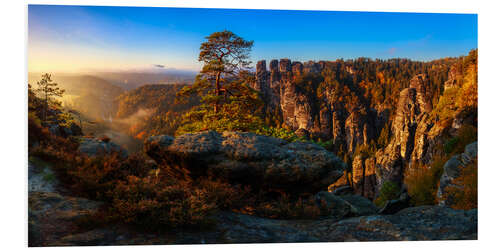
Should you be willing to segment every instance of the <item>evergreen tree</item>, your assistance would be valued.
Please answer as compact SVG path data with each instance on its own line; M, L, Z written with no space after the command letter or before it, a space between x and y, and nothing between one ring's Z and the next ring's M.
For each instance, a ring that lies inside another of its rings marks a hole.
M57 83L53 81L50 74L46 73L42 75L42 79L41 80L37 82L38 88L35 90L39 93L40 97L43 101L42 116L42 120L45 121L47 120L47 113L49 108L49 104L60 104L53 98L56 97L62 97L62 96L66 90L59 88Z
M177 99L182 102L195 93L201 97L201 103L183 116L182 126L178 129L177 134L207 130L224 131L253 131L259 128L262 124L261 118L253 114L262 104L257 92L250 88L247 83L254 80L248 70L250 64L249 55L254 41L247 41L229 31L214 32L206 37L207 41L201 44L198 60L204 64L193 85L185 87L177 93Z

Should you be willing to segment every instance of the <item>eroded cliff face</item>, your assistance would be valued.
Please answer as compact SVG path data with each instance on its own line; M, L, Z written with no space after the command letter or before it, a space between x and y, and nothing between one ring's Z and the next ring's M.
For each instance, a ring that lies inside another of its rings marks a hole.
M401 90L395 105L384 103L369 103L366 98L366 92L360 84L345 83L339 84L324 84L329 74L340 74L326 67L324 62L293 62L288 59L271 60L268 70L265 61L257 62L256 79L253 87L262 93L266 107L266 111L279 116L283 126L294 131L298 134L317 139L333 141L336 152L341 148L343 153L349 154L352 160L350 177L344 176L331 186L351 185L355 193L374 198L385 181L391 181L402 184L406 168L415 167L419 164L430 164L438 152L437 148L445 143L445 135L474 119L468 115L456 115L451 123L437 120L436 115L432 113L437 103L433 103L433 92L429 78L424 74L417 74L409 80L408 87ZM358 156L355 152L360 145L373 145L379 137L384 126L389 130L387 137L389 141L381 148L377 146L378 150L370 155ZM461 73L453 66L448 73L448 80L442 83L445 89L452 88L458 85L457 75ZM356 69L347 66L338 70L356 77ZM320 87L313 85L314 77L319 77ZM347 92L337 88L350 88ZM344 93L349 93L347 97Z
M436 126L430 115L433 106L428 91L428 81L425 75L419 74L411 79L409 87L401 91L400 95L394 116L392 120L391 132L392 136L389 144L384 149L380 149L376 155L377 181L378 188L386 181L392 181L398 183L403 181L404 167L411 167L417 163L427 164L431 161L432 157L433 148L436 144L437 138L441 135L443 128Z
M323 64L310 61L303 64L299 62L291 62L288 58L279 60L271 60L268 71L266 67L266 61L258 61L256 68L256 78L253 88L261 92L265 105L266 112L281 116L282 125L299 133L334 141L334 145L343 145L344 151L353 154L357 146L367 144L376 139L382 127L389 121L390 107L381 106L374 110L361 101L346 104L344 100L335 98L335 86L328 85L319 96L309 96L301 90L300 83L294 80L304 74L320 74L323 69ZM395 117L392 123L391 131L393 136L391 142L385 149L378 152L376 157L367 158L355 157L352 166L352 181L345 177L337 182L335 186L348 185L350 181L356 193L373 198L381 184L386 180L401 181L404 162L410 159L415 147L414 160L419 160L426 151L427 133L430 129L427 122L420 124L432 109L432 104L427 93L426 79L425 75L418 75L410 81L410 87L401 91Z
M377 112L370 109L368 105L360 101L353 105L346 105L345 101L334 98L335 89L328 85L321 97L308 95L302 88L301 83L297 82L297 78L306 75L319 75L324 67L324 63L310 61L303 64L299 62L291 62L288 58L279 60L271 60L268 71L266 67L266 61L258 61L256 69L256 79L252 87L261 92L265 103L266 112L281 116L283 123L281 125L294 131L305 130L314 137L326 140L332 139L337 145L344 144L347 152L353 153L357 145L365 144L376 138L377 126Z

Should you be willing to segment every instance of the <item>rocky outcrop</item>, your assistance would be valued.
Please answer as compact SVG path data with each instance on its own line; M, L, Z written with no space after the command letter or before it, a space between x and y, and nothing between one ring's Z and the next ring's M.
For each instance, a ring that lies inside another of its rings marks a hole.
M330 192L323 191L316 194L316 201L320 204L324 204L331 212L331 216L337 218L341 218L357 216L369 215L376 214L378 209L371 201L361 196L357 195L336 195Z
M319 75L325 67L325 62L316 62L310 61L303 64L299 62L292 62L288 59L271 60L268 72L266 68L266 61L258 61L256 68L256 79L251 86L262 93L265 105L268 114L277 114L282 118L283 126L295 131L300 129L307 130L312 137L327 140L332 139L337 145L344 144L348 145L347 152L352 153L357 145L365 144L376 138L377 130L375 121L376 115L365 103L359 102L352 106L339 101L331 94L336 91L330 85L324 94L324 98L320 99L315 96L310 96L302 90L301 84L311 84L309 83L297 83L297 77L306 74Z
M313 130L314 123L314 119L311 114L313 113L312 100L310 100L308 96L300 92L296 85L292 82L285 82L282 86L281 91L280 104L280 108L283 115L284 124L293 130L304 129L309 131Z
M140 231L119 223L108 223L104 225L89 224L84 227L79 226L78 222L85 222L88 216L97 212L102 203L82 198L63 195L55 189L48 190L30 189L28 203L28 238L30 247L49 246L77 246L134 245L230 243L266 243L311 242L365 241L402 240L455 240L462 239L473 240L477 239L477 210L461 211L442 206L424 206L404 209L394 214L386 215L376 214L376 207L367 199L357 195L336 195L326 192L321 192L316 195L318 203L324 203L332 209L332 216L315 220L277 220L225 211L220 211L211 216L215 223L212 227L201 230L177 229L167 233L159 232ZM199 148L184 147L185 152L200 152L212 145L209 141L202 141ZM157 142L165 146L172 144L176 139L165 137ZM40 168L39 163L34 161L29 168ZM28 177L33 178L33 172Z
M145 144L145 149L148 155L160 164L167 165L179 173L187 173L192 178L207 176L218 178L234 183L252 186L259 189L275 189L284 190L291 193L315 193L322 190L326 190L328 186L342 176L347 165L332 153L315 144L298 142L289 143L280 139L248 133L232 132L225 132L221 134L212 131L190 134L185 134L174 138L166 135L150 137Z
M400 211L401 210L410 207L410 198L406 190L404 188L403 190L397 199L391 200L386 201L385 203L379 211L380 214L393 214Z
M51 245L56 246L81 245L127 245L192 244L277 243L322 242L371 241L404 241L427 240L477 240L477 210L462 211L438 206L422 206L405 209L393 215L370 215L339 220L334 218L310 221L298 220L280 220L263 218L230 212L220 212L213 216L216 223L215 227L208 230L198 231L179 230L167 234L153 232L149 233L133 231L124 227L112 226L71 234L61 237Z
M377 193L376 163L375 157L365 157L361 155L357 155L353 160L352 164L351 175L350 174L351 179L348 180L346 175L342 176L339 180L330 186L328 189L335 193L343 189L350 188L354 194L360 195L373 200Z
M464 211L434 206L423 206L404 209L393 215L381 215L365 216L342 220L328 226L328 230L314 235L321 239L327 239L330 241L377 241L400 240L473 240L477 239L477 210ZM317 229L322 228L320 225L316 224Z
M453 194L449 193L447 189L449 187L455 187L461 190L465 187L454 184L454 180L460 176L464 168L474 166L468 165L477 159L478 147L477 141L466 146L464 153L451 157L451 159L446 162L443 168L443 173L440 179L439 187L437 193L437 198L439 205L448 206L452 205L453 199Z
M117 153L121 156L125 158L127 157L128 153L127 151L118 145L108 140L103 140L96 138L92 138L82 137L80 140L80 144L78 150L83 153L89 156L97 156L103 154L108 154Z
M446 91L448 89L458 86L458 82L457 80L459 73L456 65L453 65L450 69L448 73L448 79L444 84L444 90Z
M353 186L355 193L371 199L375 198L376 190L376 180L375 161L374 157L365 158L361 155L357 155L353 161L352 168L352 172Z
M347 152L354 152L357 146L370 143L371 140L375 138L374 129L373 125L368 115L366 115L366 111L355 109L350 114L345 121L345 129L344 127L345 135L345 142L347 146Z
M59 186L59 182L49 164L44 162L37 158L30 158L28 165L28 240L29 246L51 246L62 245L57 242L65 235L76 233L77 229L75 223L87 215L96 211L102 204L98 202L82 198L62 195L61 191L67 191Z
M58 185L57 180L55 177L55 173L49 168L47 163L44 162L37 158L32 157L28 162L28 192L54 192L57 185Z
M79 136L83 135L82 130L79 126L74 123L72 123L68 126L62 126L58 124L48 124L48 128L51 133L57 136L65 137L75 136Z
M30 191L28 197L28 228L29 246L61 246L60 240L65 236L77 233L77 229L75 224L79 220L92 213L97 211L101 203L83 198L67 196L61 194L57 192L46 192Z
M433 151L428 148L433 144L435 138L438 137L440 131L434 125L429 115L432 110L432 104L428 93L429 85L427 78L423 75L416 75L410 82L409 88L403 89L400 94L394 118L392 120L391 132L392 138L388 146L384 149L378 151L376 155L377 179L378 189L387 180L398 183L402 182L403 175L405 164L409 163L409 166L416 162L421 162L426 163L432 158L429 154Z

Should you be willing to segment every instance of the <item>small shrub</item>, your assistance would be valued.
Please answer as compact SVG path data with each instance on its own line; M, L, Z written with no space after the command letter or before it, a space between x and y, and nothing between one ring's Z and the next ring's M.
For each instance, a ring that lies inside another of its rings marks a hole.
M465 146L473 142L477 141L477 127L470 125L463 125L458 131L457 136L454 137L448 140L444 145L444 152L448 155L453 155L462 153L465 149Z
M321 139L317 141L312 141L310 142L315 143L330 151L333 151L334 147L334 145L333 140L330 140L323 142Z
M432 205L436 204L436 195L438 188L439 182L443 171L443 167L446 162L448 158L446 157L435 157L432 162L429 166L421 165L417 165L410 168L406 170L405 174L404 181L407 187L409 196L410 196L412 205L416 206L425 205Z
M305 137L300 137L290 130L285 128L269 127L263 127L256 130L255 133L258 134L273 137L282 139L288 142L297 142L295 141L314 143L328 150L332 151L334 148L334 144L332 140L323 141L320 139L316 140L308 139Z
M222 209L239 210L247 208L251 204L255 203L255 195L252 195L250 187L244 187L244 188L239 185L234 186L230 184L214 180L201 180L198 186L206 193L208 200L212 201L216 204L218 209Z
M321 216L327 215L328 213L325 205L319 207L313 196L308 197L304 198L292 199L288 194L284 194L277 200L259 203L256 209L255 213L260 216L269 218L280 219L316 219Z
M201 227L210 225L211 223L209 216L216 208L216 203L212 201L204 190L194 188L184 183L180 183L172 182L168 183L152 178L140 178L133 176L129 176L126 181L119 181L113 191L113 199L111 211L123 222L133 224L143 228L154 229L188 227Z
M379 195L374 201L374 202L377 206L381 207L387 202L385 201L396 199L398 198L400 192L400 188L398 184L394 182L390 181L385 181L382 186L380 190Z
M450 154L454 151L455 151L459 142L459 137L453 137L444 144L444 151L446 154Z
M289 142L300 141L304 141L307 139L299 137L293 132L285 128L267 127L263 127L256 130L256 134L264 135L282 139L287 141Z

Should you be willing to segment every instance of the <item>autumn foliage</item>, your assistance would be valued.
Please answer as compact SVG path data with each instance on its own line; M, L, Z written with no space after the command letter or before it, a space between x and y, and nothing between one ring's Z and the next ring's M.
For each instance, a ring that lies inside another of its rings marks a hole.
M444 199L452 201L451 207L455 209L461 209L465 210L474 209L478 207L478 177L477 158L471 161L468 165L464 166L459 177L454 180L447 188Z

